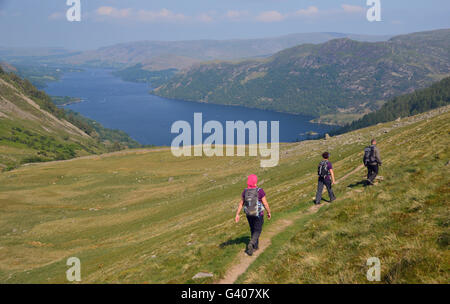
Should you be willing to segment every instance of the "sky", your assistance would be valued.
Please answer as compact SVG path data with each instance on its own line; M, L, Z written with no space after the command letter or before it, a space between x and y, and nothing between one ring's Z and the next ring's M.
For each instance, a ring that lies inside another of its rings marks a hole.
M144 40L178 40L256 38L270 37L296 33L323 32L335 32L361 34L393 35L444 28L450 28L450 0L379 0L381 4L381 21L370 22L367 20L368 0L181 0L79 0L81 5L81 22L69 22L65 16L69 7L66 0L0 0L0 46L13 47L62 47L73 50L86 50L126 42Z

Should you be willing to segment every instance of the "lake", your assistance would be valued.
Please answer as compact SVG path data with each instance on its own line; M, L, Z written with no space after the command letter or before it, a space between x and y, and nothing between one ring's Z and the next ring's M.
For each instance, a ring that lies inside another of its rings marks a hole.
M48 87L44 89L49 95L78 97L83 99L83 102L69 105L64 107L78 112L87 117L96 120L107 128L123 130L134 139L142 144L148 145L169 146L177 134L170 133L172 124L176 121L183 120L190 122L193 127L194 113L202 113L204 122L212 120L217 120L225 126L225 121L268 121L270 127L270 121L279 121L280 135L280 142L292 142L298 140L303 140L307 138L306 133L311 131L322 134L330 130L330 126L310 123L311 117L287 114L270 111L192 102L168 99L148 94L150 89L149 84L126 82L111 74L112 70L104 69L85 69L84 71L65 73L60 81L48 83Z

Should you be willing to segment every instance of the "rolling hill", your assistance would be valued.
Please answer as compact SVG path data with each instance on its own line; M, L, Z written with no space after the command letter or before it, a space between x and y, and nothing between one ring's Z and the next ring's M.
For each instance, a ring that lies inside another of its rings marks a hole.
M267 244L267 248L250 259L250 266L242 271L236 282L255 283L366 283L367 258L378 257L381 262L381 283L449 283L449 216L448 209L450 182L448 171L450 155L449 146L450 105L419 115L322 140L281 145L279 167L259 168L260 159L256 157L174 157L168 149L141 149L21 167L13 171L0 173L0 283L66 283L66 262L69 257L78 257L81 261L81 283L219 283L234 265L240 265L249 234L245 218L238 224L234 224L234 213L248 173L256 173L271 205L273 218L265 224L261 242ZM312 198L315 192L317 164L324 149L330 151L338 183L335 188L338 201L311 212ZM377 137L383 160L382 179L377 186L365 188L360 184L366 174L361 167L362 151L372 137ZM212 273L212 277L193 280L198 272Z
M147 71L178 69L186 68L196 63L207 60L222 60L261 57L266 57L284 49L303 43L320 43L338 38L349 38L360 41L386 41L391 36L364 35L336 33L299 33L269 38L249 39L211 40L165 41L142 41L123 43L82 52L67 50L59 48L24 48L0 47L0 60L15 64L37 64L82 65L108 67L123 68L131 67L140 64Z
M169 98L232 105L242 105L253 108L267 109L284 112L311 115L324 118L322 122L326 121L326 115L336 115L356 117L379 108L384 102L393 97L426 87L450 74L450 29L430 31L394 37L385 42L360 42L345 38L332 40L319 45L305 44L284 50L266 59L231 62L226 61L198 64L177 74L166 83L154 90L154 94Z

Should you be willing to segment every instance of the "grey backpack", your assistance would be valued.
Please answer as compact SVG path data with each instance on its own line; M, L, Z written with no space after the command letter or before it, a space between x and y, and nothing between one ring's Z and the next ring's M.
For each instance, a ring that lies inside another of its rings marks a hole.
M245 188L244 199L244 212L245 212L247 216L259 216L259 214L262 210L261 205L259 202L258 197L259 188L247 188L246 190Z
M366 167L370 164L376 162L375 153L375 147L373 146L369 146L364 149L364 153L363 162Z
M318 174L320 178L324 178L330 175L330 173L328 169L328 161L326 160L324 160L320 162L318 168Z

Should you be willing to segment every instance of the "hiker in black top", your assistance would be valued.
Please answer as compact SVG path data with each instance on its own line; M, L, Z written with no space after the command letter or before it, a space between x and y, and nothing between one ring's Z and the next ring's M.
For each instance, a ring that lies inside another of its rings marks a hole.
M319 177L318 180L318 184L316 196L314 203L318 205L321 203L324 184L326 186L329 196L331 202L337 199L335 196L332 189L332 185L335 184L335 180L333 168L331 162L329 162L329 154L330 153L326 152L322 154L323 160L319 163L318 173Z
M376 145L377 143L375 139L371 139L371 146L367 148L368 150L368 154L367 156L365 152L365 164L368 170L367 179L367 184L369 185L373 185L375 179L378 174L379 170L379 166L381 166L382 162L380 157L380 153Z
M235 222L238 223L240 219L240 213L243 207L250 227L251 235L251 239L246 249L246 253L251 256L255 250L259 250L259 239L264 222L264 210L266 208L269 221L271 218L270 208L266 198L265 191L261 188L257 188L257 176L252 174L248 178L247 185L249 186L242 192L242 198L239 204L235 219Z

